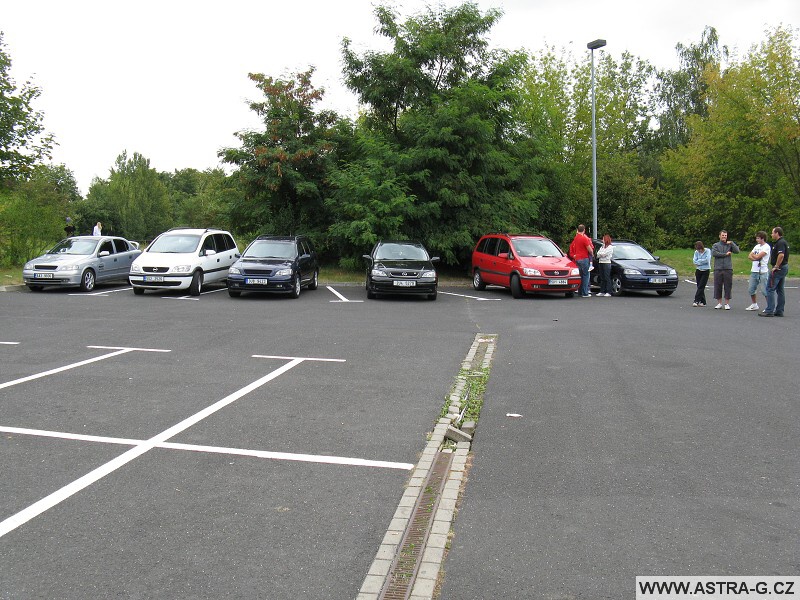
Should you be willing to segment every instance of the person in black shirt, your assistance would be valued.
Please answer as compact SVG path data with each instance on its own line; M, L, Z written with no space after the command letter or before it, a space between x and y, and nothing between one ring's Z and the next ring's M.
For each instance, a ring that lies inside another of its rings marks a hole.
M788 272L789 246L783 237L783 231L781 227L774 227L772 231L773 244L770 258L770 262L772 266L766 292L767 300L767 308L758 316L769 317L782 317L784 313L785 301L784 285L786 276Z

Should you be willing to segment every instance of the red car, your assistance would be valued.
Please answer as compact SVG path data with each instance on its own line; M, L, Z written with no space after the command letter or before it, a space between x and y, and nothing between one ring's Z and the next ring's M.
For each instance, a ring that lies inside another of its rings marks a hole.
M510 288L513 298L522 298L526 292L547 293L563 293L570 298L578 291L580 284L580 276L577 264L568 258L554 242L545 236L530 234L514 234L496 233L483 236L479 241L472 254L472 269L473 285L476 290L483 290L488 285L495 285Z

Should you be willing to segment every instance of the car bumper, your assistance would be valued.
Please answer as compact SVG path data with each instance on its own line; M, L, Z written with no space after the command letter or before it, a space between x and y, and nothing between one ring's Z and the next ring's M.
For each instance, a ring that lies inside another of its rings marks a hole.
M652 291L675 290L678 286L678 276L662 278L647 276L636 277L626 276L621 279L622 290L639 291ZM653 281L659 279L666 281Z
M23 282L27 285L49 286L58 287L75 287L80 286L81 282L82 271L59 272L55 271L45 273L34 271L23 271Z
M293 277L258 277L228 276L226 281L228 289L237 291L248 292L271 292L282 293L291 292L293 288Z
M190 286L192 279L192 273L187 274L175 275L153 275L129 274L128 280L133 287L147 289L185 289Z
M579 289L581 281L580 277L558 278L536 277L521 277L521 283L523 290L530 292L541 293L556 293L575 292Z
M414 285L402 285L400 281L395 280L383 281L370 279L370 289L375 293L404 295L411 294L429 295L437 292L437 284L436 280L428 281L410 280ZM403 280L403 284L409 283L409 280Z

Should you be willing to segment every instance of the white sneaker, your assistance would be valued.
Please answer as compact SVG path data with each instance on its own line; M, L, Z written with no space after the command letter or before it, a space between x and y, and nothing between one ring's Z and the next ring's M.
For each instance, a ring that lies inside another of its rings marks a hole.
M759 306L757 303L753 303L744 310L751 311L755 311L759 310L760 307Z
M716 309L720 309L722 308L722 304L720 303L719 303L713 308Z
M606 297L610 297L613 296L609 293L606 293L605 295Z
M692 305L693 307L697 307L698 305L697 301L696 303L695 301Z
M729 304L725 304L724 309L727 310L731 310L731 306L730 308Z

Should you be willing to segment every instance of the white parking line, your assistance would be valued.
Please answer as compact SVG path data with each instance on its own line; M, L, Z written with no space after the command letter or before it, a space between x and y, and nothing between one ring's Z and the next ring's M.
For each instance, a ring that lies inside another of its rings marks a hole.
M414 469L414 464L325 455L315 455L243 449L167 442L154 445L158 448L231 455L280 460L305 462L323 464L333 464L345 466L357 466L406 470ZM101 443L135 446L143 444L145 440L136 440L121 438L117 438L22 428L0 426L0 432L20 435L24 435Z
M330 286L326 286L327 289L339 298L339 300L332 300L329 302L334 303L342 302L345 303L362 303L364 300L350 300L345 297L336 290Z
M188 295L182 296L177 297L173 296L167 297L162 297L162 299L181 300L185 300L198 301L200 297L195 297ZM222 288L205 291L200 293L201 296L206 294L217 293L223 291L227 291L227 286Z
M127 288L122 288L110 290L105 290L97 292L87 293L69 293L68 296L79 296L83 297L98 296L106 296L112 293L124 291L129 291L133 289L132 287L125 287Z
M307 360L320 360L331 361L337 359L314 359L296 358L242 388L151 438L145 441L137 443L134 447L115 458L8 518L0 523L0 538L34 518L151 450L163 444L173 437L288 371ZM127 349L120 352L133 350Z
M501 301L501 298L486 298L473 296L440 291L439 293L454 296L467 298L471 299L475 299L479 301Z
M18 345L21 343L19 342L0 342L0 345Z
M100 349L112 349L117 351L96 357L43 372L0 384L0 390L4 388L51 375L106 359L123 354L136 351L147 352L170 352L170 350L118 347L100 346L87 346L87 348Z

